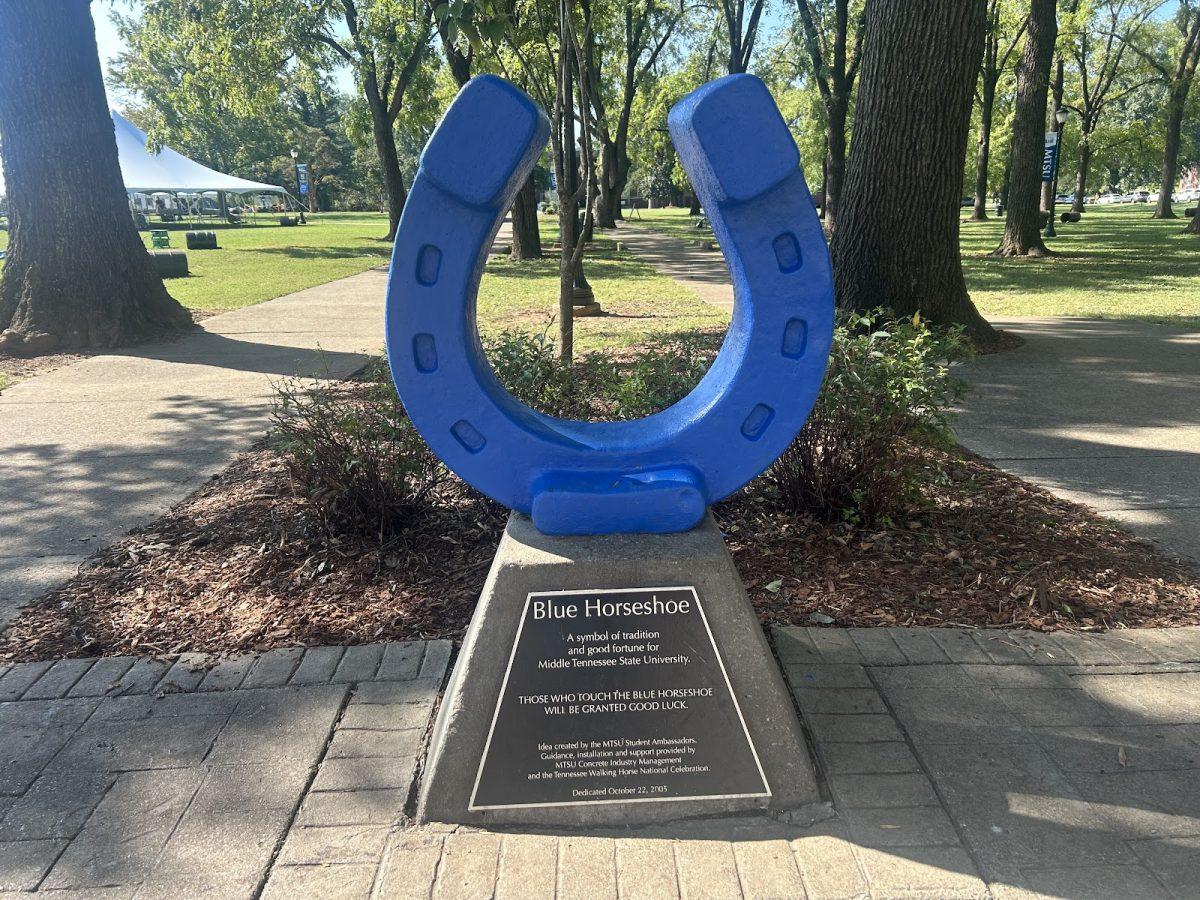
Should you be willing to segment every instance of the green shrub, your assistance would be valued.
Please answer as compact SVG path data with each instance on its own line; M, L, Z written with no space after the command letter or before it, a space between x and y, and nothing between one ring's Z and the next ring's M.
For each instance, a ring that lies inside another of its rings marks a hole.
M926 473L912 442L942 438L948 431L950 411L963 386L949 374L949 364L965 355L967 345L956 332L934 332L919 319L892 321L877 313L839 317L826 380L814 410L798 438L759 483L785 508L835 521L851 521L867 525L886 520L914 498ZM310 507L316 519L330 531L366 533L385 539L407 526L446 474L408 420L382 360L374 362L359 385L312 386L292 381L277 388L274 442L286 462L296 492ZM554 341L545 333L507 332L484 341L484 350L500 383L518 400L555 417L577 420L623 420L649 416L679 401L699 382L718 350L719 336L702 334L658 340L631 353L589 352L569 367L557 359Z
M382 361L376 361L367 368L362 384L329 386L292 380L277 386L272 417L275 428L271 441L286 463L295 495L303 499L316 522L328 532L363 534L385 540L407 527L420 512L427 497L447 474L406 416Z
M628 363L621 371L615 394L616 417L622 419L634 419L647 416L667 408L685 397L701 380L715 357L719 344L711 335L697 334L654 342L640 355Z
M617 381L616 372L594 353L585 357L575 366L566 366L557 358L555 344L545 331L535 335L520 331L505 331L497 337L483 340L485 353L499 381L511 395L525 404L549 415L564 419L585 420L592 418L593 409L599 399L612 392Z
M885 522L904 505L915 500L921 483L923 463L912 442L947 437L952 406L961 396L965 385L949 373L949 364L966 357L969 348L958 331L933 331L918 316L910 320L888 320L882 311L841 315L836 326L826 379L813 412L795 442L768 471L765 478L787 510L816 515L831 521L846 520L868 525Z
M639 349L637 357L628 358L608 352L592 352L579 357L570 367L558 360L554 340L545 332L535 335L517 331L508 331L495 338L484 341L484 350L500 383L518 400L551 416L573 420L608 421L635 419L661 411L684 397L704 375L717 349L712 335L693 335L655 341Z

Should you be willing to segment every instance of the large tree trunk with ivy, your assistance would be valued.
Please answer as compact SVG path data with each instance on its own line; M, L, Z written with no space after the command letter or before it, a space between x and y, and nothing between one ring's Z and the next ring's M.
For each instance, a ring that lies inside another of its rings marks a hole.
M993 344L996 334L971 303L962 271L959 244L959 214L964 175L962 161L967 144L975 80L981 59L985 18L985 0L928 0L918 6L907 0L867 0L863 60L854 125L854 147L849 159L838 222L832 246L839 306L863 310L885 305L903 317L918 313L937 324L960 325L981 345Z
M1042 240L1041 175L1050 69L1057 36L1057 0L1033 0L1023 54L1018 66L1015 105L1012 133L1011 166L1005 232L1000 246L994 253L999 256L1043 256L1048 252Z
M111 347L177 333L192 326L191 314L169 295L135 229L119 167L113 125L106 103L89 0L56 0L52 3L0 0L0 129L11 226L8 255L0 285L0 352L29 355L91 347Z
M510 256L514 260L525 260L541 258L542 251L537 210L536 187L532 173L518 193L512 209L512 243Z

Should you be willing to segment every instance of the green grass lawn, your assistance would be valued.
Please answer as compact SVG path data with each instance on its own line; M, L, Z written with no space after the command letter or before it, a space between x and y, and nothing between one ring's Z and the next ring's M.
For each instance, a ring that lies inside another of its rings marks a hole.
M187 278L166 280L169 292L188 308L221 311L248 306L292 292L340 278L386 263L392 247L381 240L387 229L386 216L373 213L321 213L311 217L307 226L280 227L277 216L259 215L257 224L234 226L221 223L192 225L152 223L152 227L168 229L172 249L186 249L185 230L216 230L220 251L187 251L190 274ZM0 251L7 247L8 233L0 230ZM151 245L149 231L140 233L145 245Z
M1200 328L1200 237L1181 234L1185 222L1151 220L1149 205L1092 206L1079 224L1058 226L1059 237L1048 242L1057 255L1049 259L994 259L988 255L999 244L1003 221L963 222L961 242L965 274L973 300L986 316L1078 316L1138 319ZM643 222L657 231L675 236L696 237L696 233L686 209L642 210Z
M575 348L582 351L630 346L651 337L661 337L701 329L721 329L728 323L727 313L700 300L692 291L632 257L628 252L591 254L585 257L585 272L605 315L574 320ZM514 263L505 258L494 258L488 263L479 293L477 314L480 330L486 335L509 329L538 332L549 327L552 337L557 334L558 259L554 258Z
M189 278L167 280L168 291L186 307L209 310L227 310L248 306L292 292L350 275L387 262L392 246L381 240L387 229L386 216L373 213L321 213L311 217L307 226L281 227L276 216L258 216L259 224L239 226L218 225L176 226L170 232L172 248L186 249L184 232L192 228L217 231L219 251L188 251ZM143 241L149 246L150 233L142 232Z
M1136 319L1200 328L1200 237L1182 234L1185 220L1167 221L1150 219L1151 208L1144 204L1091 207L1077 225L1057 225L1058 237L1047 241L1056 256L1044 259L995 259L988 255L999 244L1003 221L965 222L961 228L964 268L972 298L986 316L1077 316Z
M320 213L305 226L280 227L275 217L260 216L258 226L194 226L216 230L220 251L188 251L190 277L165 281L170 292L188 308L218 311L239 308L356 273L387 262L392 246L379 240L386 231L386 216L369 213ZM598 234L594 251L586 257L585 271L606 314L576 321L575 342L579 350L627 346L648 338L703 328L722 328L728 315L699 301L692 292L625 253L616 254L612 237ZM558 255L547 247L545 259L513 264L505 255L490 258L480 290L477 313L481 330L492 335L506 329L556 332ZM542 217L541 231L544 244L558 238L554 217ZM184 233L190 226L170 227L171 247L186 249ZM0 250L7 245L7 232L0 231ZM142 232L143 240L149 245L150 233Z

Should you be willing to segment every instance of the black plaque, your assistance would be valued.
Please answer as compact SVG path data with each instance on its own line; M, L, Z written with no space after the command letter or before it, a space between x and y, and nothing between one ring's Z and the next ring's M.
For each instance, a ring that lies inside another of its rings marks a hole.
M694 587L529 593L476 778L470 810L600 803L669 801L770 796L770 790Z

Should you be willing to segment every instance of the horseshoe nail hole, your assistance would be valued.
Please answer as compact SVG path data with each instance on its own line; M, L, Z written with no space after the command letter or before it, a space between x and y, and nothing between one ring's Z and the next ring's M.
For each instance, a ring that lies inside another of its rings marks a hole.
M763 435L773 420L775 413L772 408L763 404L758 404L751 411L743 423L741 429L743 436L749 440L756 441Z
M421 247L418 256L416 277L420 285L431 286L435 284L439 276L442 253L438 247L428 244Z
M780 270L784 273L791 273L800 269L802 265L802 255L798 241L792 232L784 232L774 239L773 246Z
M808 331L807 323L804 319L794 318L787 322L785 327L782 348L782 354L786 357L795 359L803 356L806 350Z
M457 422L451 427L451 433L460 444L469 452L474 454L480 452L486 444L486 438L470 423L464 419Z
M438 359L435 340L432 334L423 333L413 336L413 353L415 366L421 373L433 373L438 367Z

